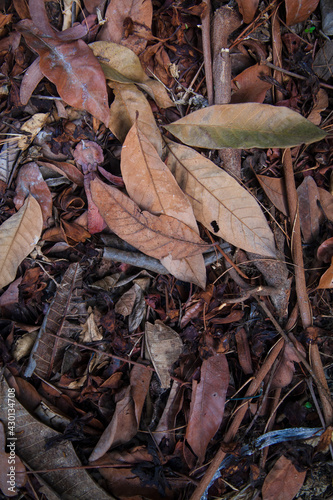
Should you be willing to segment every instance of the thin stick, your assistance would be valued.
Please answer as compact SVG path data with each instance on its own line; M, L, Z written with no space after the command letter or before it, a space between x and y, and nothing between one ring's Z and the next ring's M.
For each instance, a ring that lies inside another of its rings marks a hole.
M211 46L210 25L211 21L210 19L211 11L211 7L210 0L203 0L207 7L204 14L202 17L202 45L203 51L205 72L208 104L211 105L213 104L213 82L212 61Z

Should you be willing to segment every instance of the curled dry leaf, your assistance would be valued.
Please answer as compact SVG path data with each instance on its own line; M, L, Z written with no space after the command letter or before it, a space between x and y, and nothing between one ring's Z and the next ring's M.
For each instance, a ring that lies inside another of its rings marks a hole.
M203 362L201 368L200 383L193 379L193 386L190 410L189 420L186 431L185 440L190 447L193 453L184 444L184 452L186 461L191 468L197 465L201 465L204 460L207 446L218 430L222 422L224 410L226 395L229 383L229 374L228 363L225 354L215 354Z
M157 215L163 214L170 216L183 222L199 235L198 229L191 204L178 185L170 171L162 161L154 147L140 128L137 122L130 130L123 146L121 158L121 168L124 181L129 195L141 208ZM180 260L175 259L171 256L166 256L162 259L162 263L170 273L179 279L195 283L204 288L206 283L206 273L203 255L195 255L189 258Z
M132 51L126 47L110 42L95 42L89 45L89 46L99 61L106 78L119 83L130 84L134 83L138 85L150 95L161 108L166 108L174 105L168 95L164 86L159 82L148 77L145 72L137 55Z
M256 12L258 7L259 1L260 0L237 0L237 2L239 10L243 17L244 23L248 24L251 23L254 18Z
M296 2L293 0L285 0L286 16L286 24L289 26L305 21L310 15L318 6L319 0L297 0Z
M190 199L196 219L217 235L237 247L266 256L275 256L275 247L273 235L261 210L255 199L232 177L209 160L190 148L168 141L169 154L167 160L167 164L180 186Z
M38 57L28 68L24 74L21 84L20 89L20 100L23 105L26 105L31 97L32 94L35 89L44 76L39 67L40 58Z
M48 186L42 176L38 166L34 161L29 163L25 164L20 168L16 183L16 193L14 199L14 203L17 210L19 210L23 205L26 198L30 193L38 202L41 208L44 222L43 226L45 229L48 225L48 220L52 215L52 208L53 204L52 200L52 196Z
M40 70L50 81L56 85L60 97L67 103L75 108L86 110L102 122L107 126L109 118L108 99L105 78L100 66L98 62L89 48L82 40L78 40L70 42L65 42L45 35L37 29L32 22L28 20L23 20L15 26L23 35L29 47L38 53L40 57Z
M234 148L283 148L295 146L304 143L313 143L324 138L327 134L321 130L299 114L286 107L275 107L267 104L251 103L215 105L196 111L165 127L170 132L184 143L191 146L211 149Z
M319 247L317 251L317 258L322 261L322 262L329 263L331 259L333 256L333 237L324 241Z
M17 213L5 221L0 227L0 289L14 280L19 265L30 253L39 240L42 232L43 220L42 212L38 202L34 198L33 196L29 195L24 204Z
M124 45L132 50L137 54L140 54L146 46L147 42L147 35L149 36L151 28L153 9L151 0L111 0L107 8L105 15L106 21L99 34L98 39L102 41L109 41ZM129 23L132 27L129 29ZM142 32L142 37L140 36Z
M292 500L298 492L303 484L306 475L306 471L299 472L290 460L288 460L285 456L281 456L267 475L262 488L262 496L263 500Z
M110 117L109 128L120 141L124 141L128 132L136 120L141 131L148 137L160 156L162 153L162 139L149 103L144 95L135 85L129 84L125 85L114 82L110 85L115 95L115 99L110 108Z
M325 216L328 220L333 221L333 198L332 194L328 191L322 188L318 188L319 195L321 208L324 213Z
M18 147L23 150L26 150L33 140L43 127L46 123L50 113L37 113L33 116L22 125L20 130L28 134L29 135L22 135L18 141Z
M326 91L324 89L320 88L316 97L314 106L310 114L307 119L317 126L320 125L321 121L322 121L322 117L320 113L326 110L329 104L328 95Z
M282 356L274 374L274 377L271 386L272 389L285 387L291 383L295 370L294 362L300 362L296 352L295 348L293 344L289 342L285 344ZM298 342L297 348L304 357L306 355L305 351L302 345Z
M53 161L52 163L48 162L38 161L39 166L44 166L64 176L70 180L70 181L79 186L83 186L83 175L81 171L74 165L68 162L59 162Z
M121 238L148 255L160 259L170 254L176 259L183 258L203 252L210 247L205 244L195 232L185 224L171 217L163 215L159 216L155 216L145 211L140 211L139 207L129 198L117 189L107 185L98 179L94 179L90 184L92 198L109 228Z
M183 349L183 344L179 334L159 320L156 320L154 325L146 321L145 330L145 341L148 353L161 383L161 388L169 388L171 380L170 373L172 366L178 359Z

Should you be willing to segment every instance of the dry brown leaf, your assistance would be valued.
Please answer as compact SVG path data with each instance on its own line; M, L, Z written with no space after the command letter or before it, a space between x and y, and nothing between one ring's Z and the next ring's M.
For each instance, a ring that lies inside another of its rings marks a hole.
M43 218L41 209L37 201L30 195L17 213L5 221L0 227L0 235L1 239L0 248L0 288L2 288L14 280L19 265L30 253L39 240L41 235L43 223Z
M262 496L263 500L292 500L301 488L305 479L306 471L299 472L295 467L291 461L284 456L281 456L266 477L262 489Z
M285 187L283 178L276 178L270 177L263 175L255 174L261 186L270 200L276 208L280 211L286 216L288 216L288 206Z
M27 133L29 135L22 135L18 141L18 147L23 151L28 148L28 147L36 136L45 125L49 117L49 113L37 113L28 120L21 126L20 131Z
M144 95L135 85L129 84L123 84L112 82L110 85L115 95L115 99L112 104L110 110L110 117L109 128L120 141L124 141L128 132L137 119L138 128L148 137L160 156L162 153L162 139L149 103Z
M129 133L122 148L121 163L122 174L129 195L141 208L157 215L162 214L170 216L183 222L198 234L199 232L191 204L180 188L170 171L162 161L150 141L140 128L140 123L135 123ZM186 259L177 260L170 256L166 256L162 259L162 263L170 273L179 279L195 283L204 289L206 284L206 273L203 255L196 255Z
M257 10L259 2L259 0L237 0L237 2L239 10L243 17L244 23L248 24L251 23Z
M193 386L189 419L186 431L185 440L190 447L189 450L184 443L184 450L185 458L190 468L203 463L207 447L210 441L214 437L220 426L223 418L226 395L229 383L229 374L228 363L225 354L215 354L202 362L200 382L193 380Z
M286 14L286 24L289 26L305 21L310 15L318 6L319 0L285 0Z
M299 362L299 358L297 355L296 349L293 344L289 342L285 344L283 351L282 356L277 366L271 386L272 389L278 388L282 388L287 386L291 383L295 370L294 362ZM298 342L297 347L299 352L304 356L306 355L305 351L302 345Z
M322 217L322 212L318 206L319 194L318 188L315 181L311 176L307 176L297 189L299 204L299 212L300 224L304 240L307 244L315 241L318 236Z
M105 17L107 21L103 26L97 38L102 41L109 41L126 46L139 55L145 49L147 42L147 37L151 33L151 28L153 9L151 0L111 0L106 10ZM141 32L144 37L141 37Z
M115 412L111 421L104 431L93 451L89 458L90 462L99 459L111 448L127 442L135 436L139 427L143 407L148 390L152 373L143 366L136 365L132 368L130 378L130 384L121 394L116 406Z
M333 258L332 256L331 263L331 264L328 270L321 276L320 281L318 287L320 289L329 289L333 288Z
M160 259L170 254L176 259L184 258L193 255L204 252L209 246L205 244L195 232L185 224L171 217L163 215L155 216L145 211L140 211L139 207L129 198L117 189L107 185L98 179L94 179L90 184L93 199L106 223L113 232L132 245L148 255Z
M161 382L161 388L169 388L171 379L170 372L172 366L179 357L183 349L183 344L179 334L159 320L156 320L154 325L146 321L145 330L145 340L147 351Z
M318 188L318 189L320 200L321 207L324 213L326 218L331 221L333 221L333 198L332 194L328 191L322 188Z
M109 118L108 99L105 78L100 66L93 54L86 44L81 40L77 40L69 42L62 41L49 35L44 35L31 21L26 19L17 24L16 28L24 35L27 45L38 53L41 59L39 65L42 72L50 81L56 85L59 94L64 101L75 108L86 110L102 122L107 126Z
M256 64L251 66L243 71L236 77L232 80L234 92L232 94L230 103L252 102L263 103L267 92L271 88L272 84L258 78L262 75L270 75L270 69L264 65Z
M332 257L333 257L333 237L326 240L318 247L317 254L317 258L323 262L328 263L330 262Z
M261 210L255 199L232 177L209 160L192 149L172 142L168 142L169 151L167 164L182 189L188 196L192 204L196 219L211 231L235 246L262 255L275 257L275 247L273 235Z

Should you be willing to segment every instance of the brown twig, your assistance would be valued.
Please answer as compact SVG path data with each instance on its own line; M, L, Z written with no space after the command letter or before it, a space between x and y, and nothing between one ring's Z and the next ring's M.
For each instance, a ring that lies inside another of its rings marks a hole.
M211 19L211 7L210 0L203 0L207 7L202 18L202 45L203 51L205 72L208 104L211 105L213 104L213 77L212 66L211 43L210 27Z

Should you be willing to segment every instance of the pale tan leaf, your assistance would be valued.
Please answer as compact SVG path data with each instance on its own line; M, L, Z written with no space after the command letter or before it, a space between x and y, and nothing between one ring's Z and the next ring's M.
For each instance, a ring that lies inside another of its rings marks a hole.
M128 291L124 293L115 305L115 313L120 314L125 317L130 315L133 309L136 298L136 290L138 286L133 285Z
M286 107L277 107L266 104L254 103L241 103L237 104L216 105L198 110L165 127L170 132L187 145L211 149L234 148L283 148L295 146L304 143L312 143L324 138L327 134L299 114Z
M90 184L93 199L106 223L115 234L148 255L160 259L170 254L176 259L184 258L193 255L204 252L208 247L193 230L183 223L171 217L163 215L155 216L145 211L141 212L136 204L129 198L117 189L107 185L96 178Z
M124 141L128 132L137 119L138 125L141 131L148 137L161 157L162 151L162 139L150 106L145 96L135 85L129 84L128 85L112 82L110 85L114 93L115 97L110 109L110 117L109 128L120 141Z
M211 231L235 246L262 255L275 257L275 247L273 235L257 202L236 180L209 160L190 148L170 142L168 146L169 150L167 164L182 189L188 196L192 204L196 219Z
M322 119L321 112L325 111L329 104L328 95L326 91L324 89L320 88L316 97L315 98L315 102L314 106L307 119L317 126L321 123Z
M320 200L321 207L324 213L326 218L331 221L333 221L333 198L332 194L328 191L322 188L318 188L318 189Z
M148 322L145 324L145 340L147 349L152 362L157 373L160 379L162 388L169 388L171 379L170 376L170 370L175 362L181 354L183 348L183 344L179 334L159 320L156 320L154 325Z
M166 108L174 105L168 96L167 91L161 83L148 77L145 72L137 55L127 47L110 42L101 41L92 43L89 46L100 63L106 78L119 83L130 84L136 83L152 97L161 108Z
M122 175L129 195L141 208L157 215L162 214L170 216L183 222L198 234L198 229L191 203L178 185L174 177L160 158L156 150L141 128L139 123L135 123L129 132L122 149L121 162ZM178 260L168 256L164 257L161 262L172 275L184 281L195 282L204 289L206 282L206 273L203 255L196 255L186 259Z
M299 472L295 467L291 461L284 456L281 456L266 477L262 489L262 496L263 500L292 500L298 492L303 484L306 475L306 471Z
M49 113L37 113L28 120L23 124L20 130L27 133L29 135L22 135L18 141L18 147L24 151L31 143L36 136L45 125L49 116Z
M286 191L283 178L268 177L268 176L256 174L258 181L268 197L275 207L285 215L288 216L288 206L287 202Z
M2 288L14 280L19 265L30 253L39 240L41 235L43 224L43 218L41 209L37 201L30 195L29 196L19 211L4 222L0 227L0 235L1 239L0 248L0 288Z
M139 36L142 31L143 36L150 34L153 10L151 0L111 0L107 8L105 15L107 21L103 26L99 34L98 39L102 41L111 41L128 47L139 55L145 48L148 40ZM127 27L125 21L129 19L133 25L133 29L131 34L126 34Z

